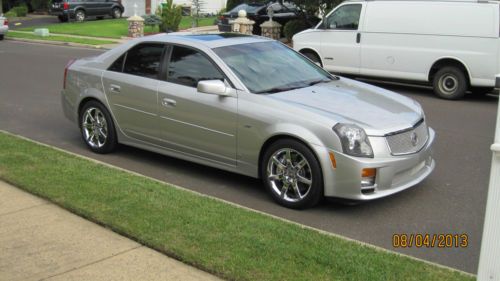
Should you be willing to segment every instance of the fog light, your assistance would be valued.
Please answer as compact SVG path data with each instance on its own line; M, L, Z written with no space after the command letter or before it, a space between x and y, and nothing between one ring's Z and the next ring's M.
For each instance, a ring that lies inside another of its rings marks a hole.
M361 183L361 187L370 187L375 185L376 175L376 169L372 168L366 168L362 170L361 177L362 175Z

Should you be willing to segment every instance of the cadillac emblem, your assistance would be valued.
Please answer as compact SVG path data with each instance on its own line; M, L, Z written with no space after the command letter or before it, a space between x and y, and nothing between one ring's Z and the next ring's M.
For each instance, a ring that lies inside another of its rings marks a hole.
M416 132L413 132L410 137L411 143L414 147L417 145L418 141L418 136Z

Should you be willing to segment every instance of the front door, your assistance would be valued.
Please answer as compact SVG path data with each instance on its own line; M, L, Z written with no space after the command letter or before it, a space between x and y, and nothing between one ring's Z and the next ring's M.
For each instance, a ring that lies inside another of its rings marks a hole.
M345 4L334 10L325 20L323 24L324 31L321 37L321 51L324 68L332 72L338 73L359 74L360 66L360 44L361 34L358 29L363 4Z
M165 47L164 44L154 43L143 43L136 46L131 49L116 61L111 66L103 75L103 84L112 113L119 127L127 136L140 140L152 143L158 143L160 137L158 131L158 99L157 88L159 83L158 78L160 71L160 66L163 56Z
M199 50L180 46L172 46L166 74L166 81L160 82L158 88L158 97L160 124L162 135L165 145L179 152L216 162L232 166L236 165L236 139L237 117L237 97L225 97L197 92L197 83L202 80L214 80L218 79L226 81L225 76L209 58Z

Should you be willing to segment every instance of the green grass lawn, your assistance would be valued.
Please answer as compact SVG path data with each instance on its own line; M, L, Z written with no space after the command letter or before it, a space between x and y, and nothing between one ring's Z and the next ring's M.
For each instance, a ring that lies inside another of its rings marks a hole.
M117 43L115 41L107 40L102 40L82 38L71 37L52 35L45 37L37 36L31 33L18 32L14 31L9 31L6 36L9 38L17 38L30 39L51 41L74 43L92 45L101 45Z
M121 19L115 19L95 20L87 21L80 23L74 22L55 24L43 26L39 26L36 28L48 28L51 33L98 37L119 38L128 36L128 22L123 18ZM180 30L190 28L192 25L192 17L183 17L179 28ZM206 26L213 25L215 17L211 17L209 18L203 18L199 20L199 26ZM145 32L158 32L158 28L152 29L150 26L145 27ZM33 31L34 27L29 27L18 29L25 31Z
M457 272L332 236L228 204L214 199L176 188L166 184L97 163L0 132L0 178L32 193L45 198L73 212L189 264L231 280L313 280L386 281L437 280L441 281L458 280L474 280L474 278Z

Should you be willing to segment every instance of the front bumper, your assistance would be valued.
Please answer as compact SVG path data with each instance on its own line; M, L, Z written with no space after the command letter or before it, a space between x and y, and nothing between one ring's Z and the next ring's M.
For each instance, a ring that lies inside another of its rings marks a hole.
M429 137L425 146L418 152L413 154L401 156L391 156L384 137L369 138L374 148L375 154L375 158L366 158L354 157L337 152L334 153L337 166L334 170L328 155L331 149L315 147L316 155L323 155L319 157L322 167L324 180L325 196L364 201L371 200L387 196L402 191L419 183L427 177L433 170L435 166L435 162L432 156L432 147L435 137L435 132L429 127ZM366 168L376 168L376 176L375 185L370 187L361 187L361 171Z

